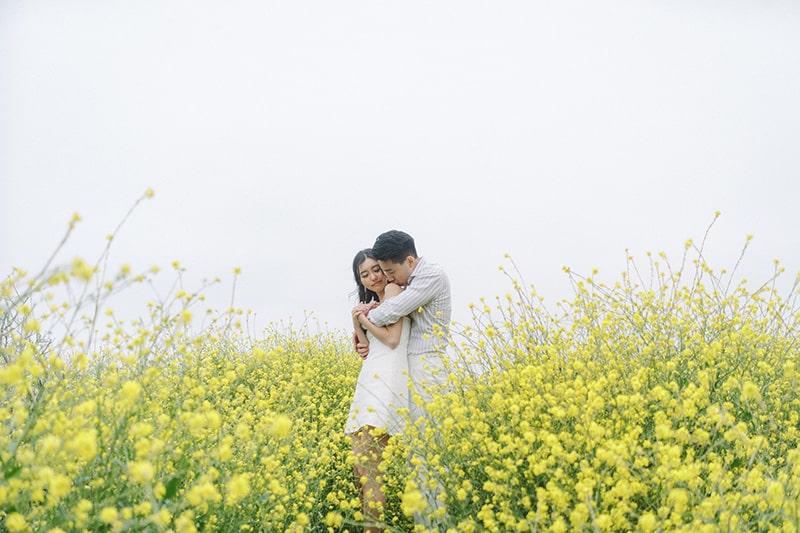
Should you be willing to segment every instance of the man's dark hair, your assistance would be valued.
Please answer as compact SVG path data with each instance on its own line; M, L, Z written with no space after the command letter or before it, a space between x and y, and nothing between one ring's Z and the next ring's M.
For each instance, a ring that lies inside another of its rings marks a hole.
M398 230L390 230L378 236L372 248L375 259L379 261L389 261L402 264L409 255L417 259L417 252L415 246L414 239L406 233Z

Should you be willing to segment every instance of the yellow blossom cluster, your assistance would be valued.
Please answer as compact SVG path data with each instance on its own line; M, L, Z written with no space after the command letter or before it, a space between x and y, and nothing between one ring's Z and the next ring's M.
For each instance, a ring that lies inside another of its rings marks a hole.
M575 296L550 313L539 297L512 278L514 293L473 306L474 324L452 328L447 381L424 406L425 416L388 443L379 472L388 496L382 519L387 530L467 532L499 531L796 531L800 518L800 315L794 288L782 296L771 282L751 291L745 282L734 284L706 265L701 255L686 272L652 261L650 281L641 280L634 263L610 286L567 269ZM32 278L17 268L0 286L0 532L135 531L188 533L204 531L356 531L364 527L349 439L343 433L360 365L347 332L317 333L272 325L257 338L240 327L247 315L232 308L207 322L195 309L203 294L182 290L148 306L150 318L127 324L94 305L116 290L101 279L103 268L77 260L60 271L45 270ZM52 291L59 286L78 300L56 305ZM115 283L136 279L126 265ZM414 517L425 516L432 526L414 526ZM95 286L95 298L82 298L84 288Z
M50 286L27 282L22 271L2 282L3 319L0 323L0 395L0 531L299 531L347 527L361 517L344 426L359 367L348 342L339 333L311 334L273 325L257 340L246 334L224 315L196 333L187 328L188 307L202 297L183 291L175 292L174 301L151 306L150 324L140 321L125 327L113 319L92 329L102 340L89 352L89 342L72 333L54 339L52 323L64 323L72 308L59 306L59 313L41 312ZM19 304L20 285L33 288ZM58 283L70 283L71 278L56 276Z
M562 304L560 315L545 312L534 292L526 294L517 283L517 297L498 298L494 309L484 303L473 312L477 326L461 330L448 389L427 406L431 417L411 443L424 454L419 469L426 472L445 510L440 525L456 531L795 531L800 519L800 386L798 331L800 321L794 288L783 298L770 283L751 293L744 282L726 290L722 277L700 261L688 282L679 273L662 274L654 263L654 281L643 286L625 274L612 287L570 272L576 298Z
M331 522L332 514L353 522L357 506L344 423L358 370L357 360L338 336L314 337L285 331L255 342L208 337L179 351L166 349L131 359L108 353L79 364L67 364L57 371L45 364L43 373L35 369L36 353L4 354L11 362L1 368L5 385L0 416L3 477L0 481L0 520L9 531L96 530L200 531L207 530L303 531L313 523Z

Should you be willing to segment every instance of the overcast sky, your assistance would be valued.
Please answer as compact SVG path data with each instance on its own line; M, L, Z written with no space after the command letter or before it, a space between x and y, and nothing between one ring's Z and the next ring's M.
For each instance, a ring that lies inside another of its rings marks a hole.
M76 210L84 218L59 260L67 264L75 255L94 260L129 206L150 186L156 195L133 213L112 248L111 266L130 263L135 270L181 261L190 285L219 275L224 283L208 292L213 307L227 307L233 267L242 267L235 304L256 311L260 327L279 320L301 322L307 311L330 328L348 328L352 295L351 257L386 229L402 229L415 236L420 254L444 267L451 277L455 319L466 321L469 302L506 293L511 286L497 268L507 252L550 304L570 295L562 265L584 273L599 267L601 279L614 281L625 267L625 248L643 260L645 251L664 251L677 262L686 238L700 239L717 209L722 212L707 246L715 267L732 267L747 234L755 235L741 273L759 280L769 276L773 258L782 260L792 278L800 268L800 3L793 1L453 1L439 2L194 0L80 1L1 0L0 5L0 269L5 276L13 265L37 270L51 253Z

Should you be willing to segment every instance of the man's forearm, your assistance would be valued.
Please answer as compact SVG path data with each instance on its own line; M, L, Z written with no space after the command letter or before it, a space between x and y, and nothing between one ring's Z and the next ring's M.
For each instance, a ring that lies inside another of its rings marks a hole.
M392 324L428 303L431 299L410 289L403 293L390 299L368 313L367 318L374 324L378 326L384 326Z

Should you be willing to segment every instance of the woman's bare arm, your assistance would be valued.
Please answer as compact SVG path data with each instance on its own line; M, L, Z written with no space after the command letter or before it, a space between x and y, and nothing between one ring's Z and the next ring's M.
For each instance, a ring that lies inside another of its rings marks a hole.
M366 314L361 313L353 316L358 320L360 326L368 330L379 340L393 349L399 344L402 332L402 320L386 326L377 326L369 320ZM394 283L390 283L386 285L384 301L402 292L402 288Z
M396 348L400 341L402 330L402 320L386 326L377 326L368 320L366 316L360 313L359 318L360 327L366 328L369 331L380 341L384 344L388 345L392 349Z
M354 329L354 344L364 344L368 345L369 341L367 337L364 329L358 318L364 314L363 304L360 304L352 309L352 317Z

